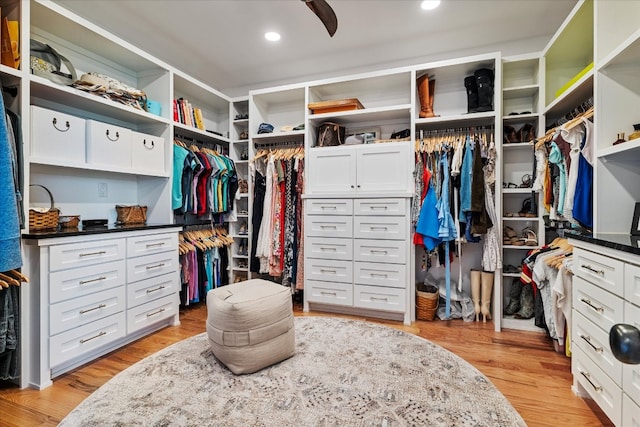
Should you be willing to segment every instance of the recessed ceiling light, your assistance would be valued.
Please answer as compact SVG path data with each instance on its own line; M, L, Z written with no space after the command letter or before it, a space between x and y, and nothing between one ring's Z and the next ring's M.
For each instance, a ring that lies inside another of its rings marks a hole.
M264 36L265 38L266 39L270 41L276 41L280 40L281 37L279 33L275 32L266 32Z
M440 5L441 0L423 0L421 4L421 8L424 10L432 10L436 8Z

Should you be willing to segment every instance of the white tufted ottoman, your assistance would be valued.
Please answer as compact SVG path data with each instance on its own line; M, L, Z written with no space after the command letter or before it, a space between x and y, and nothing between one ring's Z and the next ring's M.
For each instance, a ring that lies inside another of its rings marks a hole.
M295 350L294 323L291 296L289 288L261 279L252 279L212 289L207 295L207 308L208 314L206 329L213 353L217 359L235 374L252 373L292 356Z

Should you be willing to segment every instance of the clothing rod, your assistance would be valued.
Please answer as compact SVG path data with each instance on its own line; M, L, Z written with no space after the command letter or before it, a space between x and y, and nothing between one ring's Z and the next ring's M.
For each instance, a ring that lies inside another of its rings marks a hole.
M198 144L203 147L209 147L221 144L226 144L228 145L230 143L223 141L219 140L213 141L204 141L184 135L178 133L174 133L175 140L176 139L178 139L182 141L192 143L198 145Z
M281 141L279 142L255 142L254 144L256 149L280 148L293 148L302 147L305 143L302 141Z

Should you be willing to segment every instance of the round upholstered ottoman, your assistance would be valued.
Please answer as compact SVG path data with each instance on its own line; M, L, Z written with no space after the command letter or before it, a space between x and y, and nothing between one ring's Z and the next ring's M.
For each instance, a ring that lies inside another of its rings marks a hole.
M260 279L252 279L212 289L207 295L207 308L208 314L206 329L213 353L217 359L235 374L252 373L293 356L295 349L294 326L290 289L275 283Z

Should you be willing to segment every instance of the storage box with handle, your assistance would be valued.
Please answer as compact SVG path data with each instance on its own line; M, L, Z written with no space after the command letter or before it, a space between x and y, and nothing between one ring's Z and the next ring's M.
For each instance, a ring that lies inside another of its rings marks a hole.
M31 157L48 162L62 161L66 165L84 165L86 161L85 148L85 119L56 111L32 105L30 117L31 131Z
M86 137L87 163L91 165L100 165L107 169L112 168L119 170L124 169L131 170L132 166L132 150L131 145L132 131L129 129L93 120L86 120Z
M29 208L29 231L55 230L58 226L60 211L54 207L54 199L52 193L44 186L37 184L30 184L29 187L38 187L45 190L49 197L50 201L50 207L46 208Z

